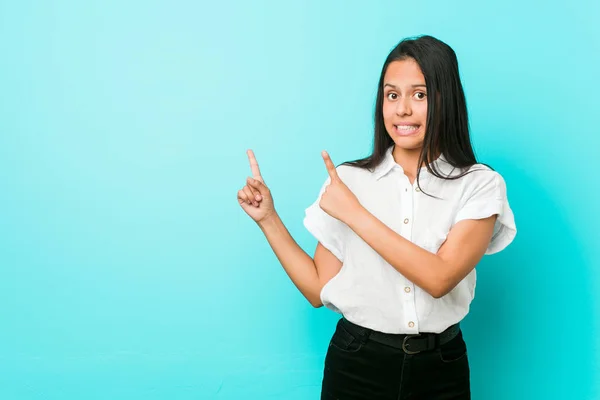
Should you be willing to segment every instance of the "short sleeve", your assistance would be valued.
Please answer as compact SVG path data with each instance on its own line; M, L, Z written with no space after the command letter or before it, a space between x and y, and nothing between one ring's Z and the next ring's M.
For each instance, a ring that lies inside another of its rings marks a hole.
M329 176L320 189L317 199L305 211L305 216L303 221L304 225L309 232L326 248L341 261L343 262L344 246L344 240L345 224L342 222L326 213L319 205L322 195L330 182Z
M467 219L482 219L497 214L498 216L494 228L494 233L485 254L488 255L499 252L506 248L514 239L517 232L513 213L507 198L507 191L505 181L499 173L489 170L490 171L474 172L470 175L478 175L470 186L470 192L467 196L456 215L454 223Z

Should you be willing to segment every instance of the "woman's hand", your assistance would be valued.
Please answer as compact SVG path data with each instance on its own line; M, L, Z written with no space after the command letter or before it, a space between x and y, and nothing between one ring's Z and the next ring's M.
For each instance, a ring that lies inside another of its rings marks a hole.
M261 222L272 216L276 215L273 199L270 190L265 184L260 172L258 164L252 150L248 150L247 153L251 167L252 177L248 177L245 185L237 194L238 201L243 210L257 223Z
M323 151L322 154L331 182L326 188L321 198L319 205L326 213L339 220L346 223L352 215L358 212L362 207L358 199L346 185L342 181L338 175L335 167L326 151Z

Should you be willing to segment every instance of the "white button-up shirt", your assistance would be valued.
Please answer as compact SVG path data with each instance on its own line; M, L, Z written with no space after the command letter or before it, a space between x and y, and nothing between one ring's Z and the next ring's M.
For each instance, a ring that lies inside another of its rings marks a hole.
M441 332L451 325L461 321L467 314L475 292L476 270L471 271L451 292L440 298L435 298L403 276L345 224L324 212L319 205L320 198L331 178L327 178L315 202L305 210L304 225L315 238L342 262L341 270L322 289L320 297L324 306L343 315L350 321L362 326L387 333ZM420 184L424 191L439 198L430 197L418 189L416 179L412 185L401 167L393 158L391 145L383 162L373 171L345 165L337 166L337 173L366 209L393 230L408 240L433 253L437 253L454 224L463 219L479 219L498 214L493 237L485 253L492 254L502 250L515 238L516 230L513 213L508 203L505 182L500 174L481 164L471 167L473 171L457 180L446 180L436 177L423 168L420 174ZM442 156L435 161L438 170L447 175L460 174Z

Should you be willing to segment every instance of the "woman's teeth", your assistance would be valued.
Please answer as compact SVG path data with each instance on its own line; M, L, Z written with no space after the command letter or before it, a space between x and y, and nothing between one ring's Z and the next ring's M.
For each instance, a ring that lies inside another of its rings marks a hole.
M405 125L401 125L403 126L395 126L398 131L402 133L411 133L417 130L420 127L417 125L409 125L411 126Z

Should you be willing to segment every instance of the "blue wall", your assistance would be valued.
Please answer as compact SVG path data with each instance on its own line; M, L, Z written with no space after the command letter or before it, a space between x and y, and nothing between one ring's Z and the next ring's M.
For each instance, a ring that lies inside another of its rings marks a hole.
M323 358L338 315L324 309L312 309L287 278L260 231L237 204L236 193L250 173L245 150L253 148L282 218L298 243L312 255L316 242L302 226L303 215L327 175L319 151L327 148L336 164L369 153L374 97L381 65L390 49L403 37L427 32L449 43L458 55L470 112L474 143L479 157L504 175L520 233L508 250L481 261L476 299L463 326L470 351L474 399L600 399L600 248L597 244L600 196L597 188L600 39L598 1L558 2L505 1L488 5L477 1L381 2L311 1L297 2L73 1L2 1L0 5L0 399L316 399L319 392Z

